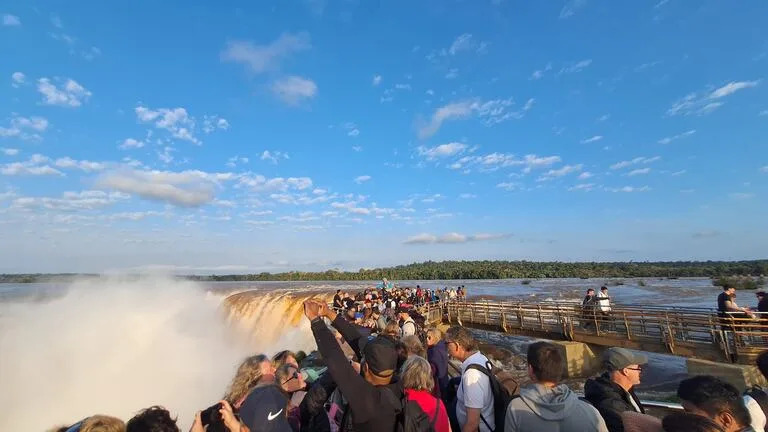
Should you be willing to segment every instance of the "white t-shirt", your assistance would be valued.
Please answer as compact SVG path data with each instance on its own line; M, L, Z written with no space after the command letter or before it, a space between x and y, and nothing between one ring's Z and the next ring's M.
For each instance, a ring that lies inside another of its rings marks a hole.
M416 334L416 325L413 319L409 317L403 324L402 327L402 336L404 337L414 335Z
M600 311L605 312L610 312L611 309L609 296L601 291L597 293L598 302Z
M478 351L466 359L461 366L462 373L461 380L461 384L458 389L457 394L456 414L459 424L463 427L467 420L467 408L476 408L481 409L481 416L491 426L490 430L485 424L481 418L479 428L479 432L491 432L495 428L494 407L494 401L489 379L486 375L477 370L471 369L467 370L467 367L472 364L476 364L486 367L487 357Z
M760 406L751 396L745 395L743 398L746 407L749 412L751 419L751 427L756 431L763 431L765 427L766 423L766 418L765 414Z

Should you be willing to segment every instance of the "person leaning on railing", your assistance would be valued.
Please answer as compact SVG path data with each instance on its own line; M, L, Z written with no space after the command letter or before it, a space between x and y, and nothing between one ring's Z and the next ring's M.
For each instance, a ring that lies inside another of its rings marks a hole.
M736 289L732 286L727 284L723 286L723 292L719 294L717 300L718 312L718 316L725 319L726 324L722 325L724 330L735 330L734 326L734 322L742 322L748 319L753 319L754 315L749 308L743 307L739 307L736 303L734 299L736 295Z

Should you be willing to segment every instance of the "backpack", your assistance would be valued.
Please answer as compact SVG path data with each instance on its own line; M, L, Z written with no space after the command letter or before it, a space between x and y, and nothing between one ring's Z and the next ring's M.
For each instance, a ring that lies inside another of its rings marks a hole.
M768 417L768 394L761 386L754 385L746 390L743 394L746 396L749 396L756 401L762 410L764 414ZM764 429L768 432L768 423Z
M440 413L440 399L435 398L435 405L436 407L434 416L431 418L424 412L416 401L408 399L406 395L403 395L402 399L396 403L402 407L397 415L396 432L435 432L435 424ZM388 394L393 398L397 398L391 388L387 388Z
M494 401L494 411L495 429L490 428L488 421L481 415L481 419L489 429L497 431L504 431L504 426L507 408L510 402L515 396L519 394L519 384L510 373L500 368L495 368L489 360L484 367L477 364L471 364L466 369L474 369L480 371L488 377Z

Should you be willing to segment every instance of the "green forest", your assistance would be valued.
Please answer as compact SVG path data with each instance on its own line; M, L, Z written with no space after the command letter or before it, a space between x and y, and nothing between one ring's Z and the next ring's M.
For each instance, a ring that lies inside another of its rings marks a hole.
M668 278L691 277L704 277L719 278L731 276L756 276L768 275L768 260L753 260L749 261L712 261L640 262L544 262L522 261L447 261L437 262L429 261L391 267L350 271L329 270L321 272L310 272L294 271L278 273L179 276L188 279L204 281L261 281L378 280L385 278L392 280L504 279L509 278L537 279L542 278L608 278L659 277ZM76 277L94 277L98 275L58 274L0 274L0 282L25 283L70 280Z

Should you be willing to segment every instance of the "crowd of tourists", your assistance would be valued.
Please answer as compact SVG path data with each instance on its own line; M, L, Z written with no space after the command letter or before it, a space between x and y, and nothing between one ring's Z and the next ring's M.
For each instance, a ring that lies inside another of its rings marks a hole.
M562 382L566 366L561 347L549 342L530 343L526 355L529 382L521 386L481 352L473 333L465 327L452 327L444 331L426 325L412 306L442 299L462 299L464 288L438 290L390 288L385 282L382 289L368 289L354 296L338 290L331 304L311 298L304 303L304 313L310 324L319 355L282 351L271 357L261 354L245 358L219 402L195 414L190 432L460 432L586 432L756 432L765 430L768 395L759 388L742 395L733 385L712 376L696 376L680 381L677 393L684 410L659 418L647 414L634 389L641 381L648 357L622 348L609 348L602 354L602 373L586 381L582 398ZM56 432L178 432L176 418L165 408L153 405L126 421L105 415L94 415L69 426L52 429ZM757 357L757 367L768 377L768 351Z

